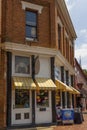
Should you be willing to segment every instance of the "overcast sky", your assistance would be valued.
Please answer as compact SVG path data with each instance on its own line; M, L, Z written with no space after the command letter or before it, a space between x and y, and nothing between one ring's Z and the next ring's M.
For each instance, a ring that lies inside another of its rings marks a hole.
M70 16L74 26L77 36L77 38L75 42L75 56L77 59L79 63L80 57L81 59L81 64L83 69L87 69L87 0L65 0L67 6L69 11Z

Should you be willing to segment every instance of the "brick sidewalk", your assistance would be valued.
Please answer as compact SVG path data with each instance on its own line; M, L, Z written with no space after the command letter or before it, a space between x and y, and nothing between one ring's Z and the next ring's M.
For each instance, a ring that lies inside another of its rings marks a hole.
M87 130L87 114L84 114L84 122L81 124L65 125L56 126L42 127L31 128L19 129L9 129L12 130Z

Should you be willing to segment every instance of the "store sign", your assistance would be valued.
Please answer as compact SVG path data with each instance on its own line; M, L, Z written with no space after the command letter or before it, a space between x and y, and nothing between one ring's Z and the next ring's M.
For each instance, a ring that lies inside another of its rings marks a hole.
M35 62L35 74L38 74L40 69L40 64L39 57L36 57Z

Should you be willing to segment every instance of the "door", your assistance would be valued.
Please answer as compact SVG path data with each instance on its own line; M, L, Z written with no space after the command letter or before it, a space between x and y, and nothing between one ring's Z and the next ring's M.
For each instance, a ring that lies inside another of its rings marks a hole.
M35 100L36 98L35 102L36 100L35 105L35 123L37 124L48 123L52 123L52 106L51 101L52 103L51 98L51 91L43 90L38 91L40 92L36 92Z
M11 110L12 108L11 120L11 124L14 125L19 124L19 125L23 124L21 125L26 124L30 124L32 121L32 110L31 105L32 107L31 101L32 103L31 99L32 99L31 91L30 91L27 89L16 89L12 91L12 106Z

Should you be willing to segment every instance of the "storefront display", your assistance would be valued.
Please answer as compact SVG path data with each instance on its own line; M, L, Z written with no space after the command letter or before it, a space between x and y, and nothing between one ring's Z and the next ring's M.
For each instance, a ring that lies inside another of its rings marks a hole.
M20 89L22 90L18 89L16 89L15 92L15 108L29 108L30 105L29 100L30 100L29 91L27 90L22 89L24 90Z
M37 107L49 107L49 96L48 91L42 90L41 90L37 92L36 95L36 99Z

